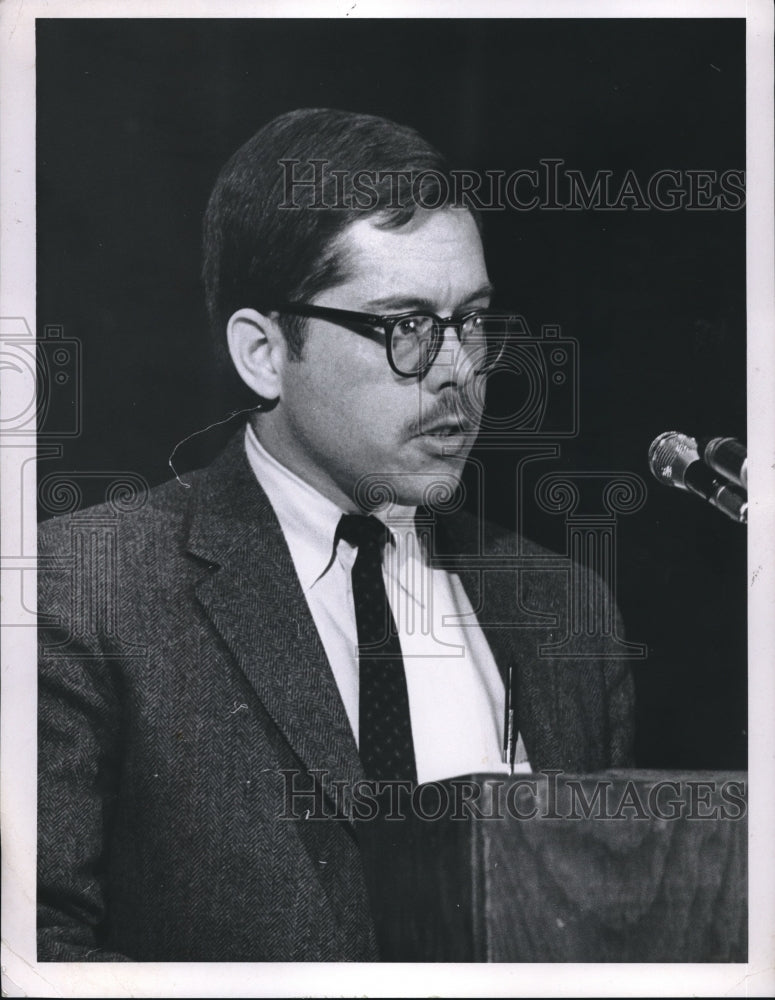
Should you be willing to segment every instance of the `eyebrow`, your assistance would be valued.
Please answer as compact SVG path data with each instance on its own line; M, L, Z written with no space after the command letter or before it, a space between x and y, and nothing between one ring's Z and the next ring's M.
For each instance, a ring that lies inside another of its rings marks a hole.
M435 312L436 305L434 301L422 296L411 296L395 295L372 300L364 304L364 308L368 310L398 310L415 309ZM464 298L459 304L455 312L467 304L481 298L490 297L494 294L494 286L488 282Z

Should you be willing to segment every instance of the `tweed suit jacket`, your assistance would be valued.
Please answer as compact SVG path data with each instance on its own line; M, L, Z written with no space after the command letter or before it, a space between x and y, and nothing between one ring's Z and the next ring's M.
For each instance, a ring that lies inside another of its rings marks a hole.
M247 463L240 431L213 465L152 490L136 510L122 512L109 504L48 521L41 528L39 556L40 669L39 673L38 958L42 961L369 961L378 958L357 838L347 817L320 821L286 818L289 773L309 782L311 770L324 797L336 780L348 787L364 777L347 717L276 516ZM519 725L533 769L558 768L576 773L631 764L632 681L623 663L595 657L594 645L577 661L537 655L538 645L563 631L568 591L560 571L510 573L481 573L482 556L513 554L516 539L465 514L438 521L433 549L458 557L459 573L504 677L511 664ZM524 618L526 608L554 617L545 628L504 626Z

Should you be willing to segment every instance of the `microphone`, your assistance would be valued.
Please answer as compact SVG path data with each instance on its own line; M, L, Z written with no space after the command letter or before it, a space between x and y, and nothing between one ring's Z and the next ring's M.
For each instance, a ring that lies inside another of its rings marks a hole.
M668 431L658 436L649 447L649 467L655 478L664 484L689 491L707 501L731 519L739 523L747 523L747 495L736 486L723 480L701 460L696 439L676 431Z
M704 462L711 467L714 471L738 484L747 491L747 453L745 445L731 437L716 437L711 439L705 438L699 439L699 452Z

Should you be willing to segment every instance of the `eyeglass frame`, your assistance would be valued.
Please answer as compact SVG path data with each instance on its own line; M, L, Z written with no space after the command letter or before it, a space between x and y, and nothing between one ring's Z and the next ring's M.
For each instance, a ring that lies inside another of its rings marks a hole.
M308 304L291 302L276 306L272 311L282 314L310 318L317 318L343 326L355 333L364 336L377 332L374 328L380 328L384 335L387 360L392 371L401 378L424 378L440 353L446 328L455 327L459 343L463 324L475 316L490 319L513 319L515 315L480 308L471 310L458 318L443 318L432 312L416 309L396 314L382 315ZM392 332L399 322L417 316L424 316L433 319L433 333L430 347L425 362L415 371L408 373L399 369L393 357L392 346ZM491 371L500 359L505 347L505 338L495 362L484 370ZM362 327L370 328L367 332Z

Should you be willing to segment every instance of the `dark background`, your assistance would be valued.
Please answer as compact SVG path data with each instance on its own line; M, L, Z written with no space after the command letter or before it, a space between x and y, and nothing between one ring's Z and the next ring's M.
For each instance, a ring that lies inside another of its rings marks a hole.
M40 473L136 471L154 485L169 477L168 456L177 442L247 403L234 380L213 363L199 276L200 223L206 200L222 162L267 120L297 106L332 106L379 114L413 126L447 154L453 166L478 170L538 168L540 158L559 157L590 180L598 169L612 170L616 181L632 168L644 186L655 171L745 169L745 29L743 20L240 20L53 20L37 21L38 335L53 324L82 345L79 376L51 389L45 430L64 447L60 458L41 458ZM745 436L745 211L683 211L500 211L484 219L488 262L500 304L523 314L534 333L552 323L580 344L581 434L562 443L560 457L537 464L523 495L529 501L536 475L552 470L631 471L649 481L646 505L618 523L617 594L631 639L648 644L649 657L635 663L639 705L638 763L642 766L736 768L746 766L745 531L703 503L649 480L647 446L661 430ZM507 525L515 519L514 463L503 453L483 452L488 514ZM224 425L187 442L176 455L178 470L200 465L215 453L234 425ZM566 542L563 517L540 516L531 502L522 506L527 533L561 552ZM67 424L76 385L84 414L78 435L57 434ZM105 479L81 477L84 505L104 499Z

